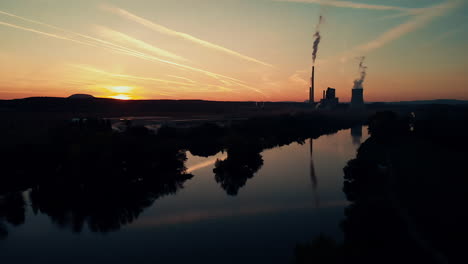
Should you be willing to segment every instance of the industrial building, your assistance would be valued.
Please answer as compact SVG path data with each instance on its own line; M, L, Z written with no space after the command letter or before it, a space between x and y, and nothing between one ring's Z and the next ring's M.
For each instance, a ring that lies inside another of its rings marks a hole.
M326 91L323 91L323 96L319 103L314 107L317 109L329 109L327 110L333 109L339 104L339 100L336 96L336 89L329 87L328 87ZM312 66L311 85L309 91L309 103L311 104L315 104L314 91L315 93L315 66Z
M336 97L336 89L329 87L328 87L326 91L323 91L323 97L320 101L320 103L315 107L318 109L325 109L329 110L333 109L337 107L339 103L339 98Z

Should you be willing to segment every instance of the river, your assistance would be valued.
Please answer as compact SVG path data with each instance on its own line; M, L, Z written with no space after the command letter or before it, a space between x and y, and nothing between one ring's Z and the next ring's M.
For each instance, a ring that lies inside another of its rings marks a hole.
M186 168L195 176L184 183L184 187L175 194L161 197L129 223L124 222L119 230L105 233L93 231L86 227L80 232L75 232L27 206L24 224L18 226L7 225L9 235L0 242L0 263L7 263L223 263L291 263L294 258L294 249L297 244L310 242L316 235L323 234L341 242L343 234L338 224L343 220L344 208L348 203L342 190L343 182L343 168L355 155L360 143L368 137L367 128L359 128L343 130L331 135L325 135L313 140L309 139L303 144L295 143L261 152L263 164L255 174L244 182L228 183L236 186L222 186L216 180L213 170L216 160L225 158L226 154L221 153L209 158L196 157L187 152ZM30 204L28 194L24 193L25 201ZM107 195L104 189L102 195Z

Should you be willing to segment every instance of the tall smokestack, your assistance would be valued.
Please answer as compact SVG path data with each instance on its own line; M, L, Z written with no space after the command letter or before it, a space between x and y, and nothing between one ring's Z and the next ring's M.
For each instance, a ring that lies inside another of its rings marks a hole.
M312 70L311 83L309 98L309 102L312 103L314 103L314 97L315 75L315 66L312 66Z
M309 93L309 101L312 105L313 104L315 103L314 99L315 77L315 62L317 57L318 47L321 40L320 30L320 26L323 22L323 17L321 14L319 17L319 21L316 27L316 30L313 36L314 38L313 46L312 59L312 70L311 85Z

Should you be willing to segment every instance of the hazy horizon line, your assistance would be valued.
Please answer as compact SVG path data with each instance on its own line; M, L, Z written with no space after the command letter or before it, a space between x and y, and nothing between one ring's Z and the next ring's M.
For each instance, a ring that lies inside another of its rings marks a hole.
M95 96L91 95L94 98L90 98L74 99L77 100L102 99L105 99L119 101L194 101L217 102L249 102L256 103L260 102L267 103L309 103L308 100L299 101L289 100L266 101L258 100L244 100L246 101L238 100L210 100L198 98L186 99L158 99L154 98L140 99L119 99L107 97L103 97ZM402 100L388 100L370 101L366 101L365 104L374 103L388 103L411 102L436 101L451 101L468 102L468 99L441 98L437 98L435 99L424 99ZM56 96L31 96L19 98L15 98L9 99L0 98L0 100L5 101L21 100L35 98L48 98L65 99L69 99L72 95L66 97ZM342 101L341 103L349 103L352 101ZM90 94L72 94L75 95L88 95ZM318 101L314 103L319 103Z

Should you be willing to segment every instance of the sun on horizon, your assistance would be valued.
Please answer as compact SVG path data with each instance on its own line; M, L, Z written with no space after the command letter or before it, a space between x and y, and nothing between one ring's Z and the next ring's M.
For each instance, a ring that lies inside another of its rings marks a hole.
M123 100L129 100L134 99L131 96L123 94L118 94L120 95L111 96L110 98L114 99Z

